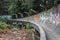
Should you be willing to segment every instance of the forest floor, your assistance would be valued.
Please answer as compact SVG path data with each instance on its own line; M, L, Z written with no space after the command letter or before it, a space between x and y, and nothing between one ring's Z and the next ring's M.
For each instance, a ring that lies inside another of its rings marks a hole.
M0 40L32 40L32 33L34 33L30 30L21 30L17 31L7 30L0 30Z

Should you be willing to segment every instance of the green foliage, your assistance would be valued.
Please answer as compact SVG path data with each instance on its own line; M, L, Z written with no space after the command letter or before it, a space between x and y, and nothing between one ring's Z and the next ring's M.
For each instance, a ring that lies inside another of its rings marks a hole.
M24 0L23 1L21 0L20 1L18 0L17 1L15 0L12 2L12 0L10 2L10 4L8 10L9 14L11 14L11 15L21 12L19 13L30 12L29 10L32 9L32 0L31 1L27 0L24 1Z
M0 21L2 22L6 22L7 20L7 19L0 17Z
M16 31L19 29L15 27L10 30Z
M26 29L31 29L30 25L29 24L28 22L26 25Z
M7 29L7 25L8 26L5 22L0 22L0 29Z
M10 15L12 15L16 13L17 7L18 7L16 2L10 3L10 5L8 9L8 11L10 13ZM12 2L12 1L11 1Z
M11 15L13 15L15 13L16 5L10 5L10 8L8 10Z
M1 0L0 1L0 8L1 10L0 14L4 13L6 11L11 15L15 14L16 13L17 13L21 12L19 13L29 12L31 15L31 11L29 10L33 9L41 12L41 11L45 11L44 10L52 8L57 2L59 0L37 0L39 1L35 0L7 0L7 2L4 0L1 1ZM41 3L42 6L40 6ZM33 13L32 12L32 14L33 14Z

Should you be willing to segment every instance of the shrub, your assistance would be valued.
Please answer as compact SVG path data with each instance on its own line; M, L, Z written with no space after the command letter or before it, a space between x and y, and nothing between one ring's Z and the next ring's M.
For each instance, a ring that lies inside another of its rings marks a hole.
M7 19L0 17L0 22L6 22L7 20Z
M29 24L28 22L26 25L26 29L31 29L30 25Z
M10 30L16 31L19 29L15 27Z
M0 29L7 29L7 25L8 26L5 22L0 22Z

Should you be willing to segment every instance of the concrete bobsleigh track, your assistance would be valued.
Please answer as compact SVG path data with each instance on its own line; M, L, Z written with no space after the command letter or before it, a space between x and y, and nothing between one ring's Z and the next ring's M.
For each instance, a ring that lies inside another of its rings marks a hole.
M29 18L25 19L26 18L22 19L14 19L11 21L19 21L28 22L33 24L37 26L34 26L34 28L39 32L40 36L40 40L46 40L46 36L44 31L40 25L40 24L32 20L29 20Z
M38 21L34 20L34 16L26 17L27 18L15 19L11 19L9 20L21 21L29 22L34 24L38 27L33 27L40 33L41 37L40 35L40 40L60 40L60 36L55 32L54 32L44 24L40 22L40 14L38 14L39 19L37 20ZM50 13L52 9L53 10L52 8L50 11ZM46 13L45 11L44 13ZM60 8L60 7L59 6L59 8Z

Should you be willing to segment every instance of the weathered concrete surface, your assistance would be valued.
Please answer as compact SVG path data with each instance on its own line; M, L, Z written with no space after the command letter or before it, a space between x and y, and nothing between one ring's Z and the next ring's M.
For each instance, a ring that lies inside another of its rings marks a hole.
M39 19L36 21L34 20L33 16L27 17L26 18L22 18L22 19L13 19L17 21L26 21L26 22L29 22L32 23L38 26L34 28L37 28L37 30L40 32L41 37L40 40L46 40L46 36L47 36L47 40L60 40L60 35L58 35L57 33L50 29L49 26L47 26L44 24L40 22L40 14L38 14ZM53 11L53 8L49 12ZM45 36L45 33L46 33L46 36ZM46 12L44 12L45 14ZM42 29L42 28L44 28ZM43 30L44 29L44 31ZM45 33L44 32L45 31ZM60 8L60 7L59 7ZM39 28L39 29L38 28Z
M44 30L45 30L47 38L47 40L60 40L60 35L57 34L57 33L50 29L44 24L45 25L42 25Z
M26 21L26 22L29 22L32 23L38 26L38 27L35 27L40 32L41 38L40 40L46 40L46 36L47 36L47 40L60 40L60 36L47 27L47 28L46 25L39 22L39 20L38 21L35 21L32 19L32 17L29 17L29 18L23 18L23 19L13 19L17 21ZM44 31L42 31L44 29ZM45 33L47 34L45 35ZM44 33L45 30L45 33ZM42 28L44 28L42 29Z
M27 18L23 18L23 19L12 19L16 21L25 21L25 22L29 22L36 25L36 26L33 27L40 33L40 40L46 40L46 36L44 31L41 26L41 27L39 22L33 20L33 18L32 18L33 16ZM31 19L30 18L31 18ZM37 26L37 27L36 27Z

